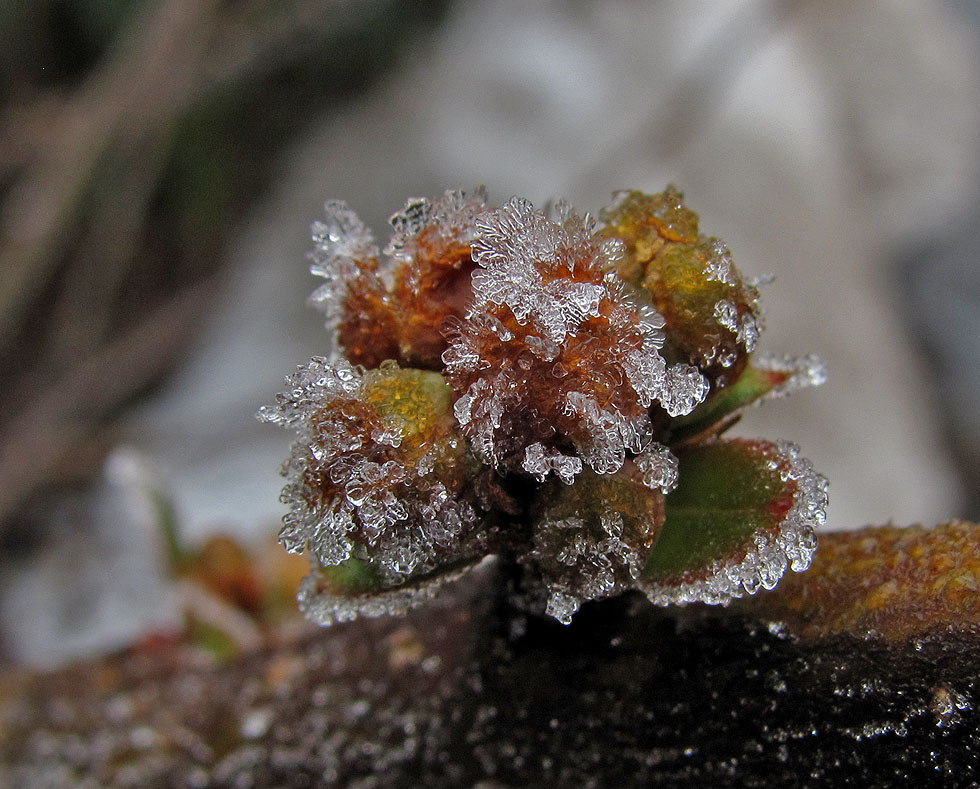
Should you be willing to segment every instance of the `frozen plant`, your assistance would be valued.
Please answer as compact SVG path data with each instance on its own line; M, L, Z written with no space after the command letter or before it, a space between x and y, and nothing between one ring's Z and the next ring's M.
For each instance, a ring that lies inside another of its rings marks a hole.
M567 624L581 603L638 588L655 603L720 602L774 587L786 570L802 571L809 566L827 501L826 482L790 443L720 438L747 406L824 380L819 360L753 355L761 328L757 289L741 277L724 242L700 234L697 216L672 186L661 194L623 193L593 221L560 202L551 217L520 198L492 207L483 192L448 191L438 200L412 199L391 220L395 231L384 250L344 202L331 201L313 231L312 273L326 280L310 301L324 312L339 353L315 358L286 379L287 389L258 416L299 433L283 472L287 479L282 498L289 507L279 537L288 551L307 553L313 566L300 591L300 606L320 624L406 611L491 554L522 564L529 600L545 598L546 612Z

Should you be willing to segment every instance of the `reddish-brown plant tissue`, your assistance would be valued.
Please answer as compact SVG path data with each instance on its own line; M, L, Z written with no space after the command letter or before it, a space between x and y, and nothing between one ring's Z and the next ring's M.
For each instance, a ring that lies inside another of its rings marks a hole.
M501 555L523 565L528 599L546 598L546 612L567 623L582 602L638 588L659 604L700 600L717 603L775 585L786 569L805 570L815 547L814 528L824 517L826 481L786 442L725 442L718 437L750 403L823 381L822 368L814 358L752 357L760 331L758 293L738 272L723 241L700 234L696 215L673 187L658 195L623 192L601 214L601 225L560 201L550 216L520 198L490 206L484 191L448 191L436 201L413 198L392 219L393 235L383 250L344 202L328 201L325 221L314 223L313 273L327 280L310 298L323 311L340 347L330 358L317 357L287 379L288 388L260 418L295 429L300 435L286 464L283 500L289 507L280 536L288 551L308 553L314 568L300 593L301 608L319 622L405 611L487 555Z

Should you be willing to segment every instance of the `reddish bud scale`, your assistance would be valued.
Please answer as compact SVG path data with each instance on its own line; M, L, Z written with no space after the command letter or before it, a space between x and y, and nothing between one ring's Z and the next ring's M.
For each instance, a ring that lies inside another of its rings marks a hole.
M475 267L469 244L454 241L448 242L435 233L435 228L427 228L419 234L418 251L414 265L404 262L397 274L396 286L391 300L398 350L397 360L405 367L435 370L442 370L442 354L447 346L442 331L448 318L462 316L472 297L471 273Z
M342 318L337 326L338 342L344 350L346 358L353 364L362 365L367 368L378 367L383 360L399 358L399 329L396 311L392 309L389 297L377 276L377 260L370 259L356 261L363 275L355 279L347 285L347 294L343 304Z

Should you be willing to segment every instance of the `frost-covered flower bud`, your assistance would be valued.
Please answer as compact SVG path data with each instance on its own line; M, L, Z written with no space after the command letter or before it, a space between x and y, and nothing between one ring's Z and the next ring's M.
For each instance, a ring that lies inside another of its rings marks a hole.
M499 209L483 213L476 222L480 233L472 248L478 268L473 277L474 301L464 319L453 321L444 358L447 378L457 392L456 416L481 460L503 471L526 472L540 479L546 466L566 480L584 465L603 475L619 470L629 454L639 452L654 436L649 410L654 403L671 415L690 412L707 394L707 384L699 372L686 364L669 366L661 355L663 321L643 295L615 274L622 244L595 236L592 221L564 207L556 222L523 201L515 198ZM567 456L561 464L544 457Z
M696 216L670 187L661 194L624 193L603 215L602 229L561 202L553 219L516 197L499 208L487 207L484 193L447 192L438 200L412 199L392 219L394 234L383 252L346 204L330 200L325 221L314 224L313 273L328 279L311 297L335 329L346 359L315 358L287 380L287 390L259 416L300 434L284 469L286 514L279 537L289 551L308 553L314 568L299 591L300 608L323 625L364 615L401 614L492 553L524 566L529 598L545 590L547 612L566 624L582 602L639 588L655 603L721 602L774 585L787 569L805 570L815 547L814 526L823 520L827 484L789 444L719 438L748 405L823 381L823 368L815 358L751 357L759 331L757 293L739 275L723 242L699 235Z
M293 427L300 433L284 471L289 479L282 496L290 507L280 537L289 551L309 551L320 565L336 565L353 557L377 563L389 580L434 566L442 556L455 553L480 522L469 485L476 465L468 455L467 446L452 417L451 391L437 372L401 369L391 361L366 373L342 361L334 366L317 357L287 380L288 390L279 396L277 404L260 412L263 419Z
M746 282L733 264L731 254L724 242L699 234L697 214L685 206L682 194L671 186L665 192L651 195L632 190L619 194L614 205L602 212L602 235L625 242L625 254L619 268L620 276L649 293L655 308L664 318L667 339L664 350L669 359L686 361L701 370L717 388L735 381L745 367L749 355L755 348L761 328L757 289Z

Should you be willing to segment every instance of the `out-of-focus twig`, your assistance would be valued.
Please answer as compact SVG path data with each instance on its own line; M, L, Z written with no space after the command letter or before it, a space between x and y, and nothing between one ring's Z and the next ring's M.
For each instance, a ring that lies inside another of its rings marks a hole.
M88 231L79 241L76 264L69 268L47 328L50 349L44 370L37 371L43 376L62 366L70 359L95 351L110 335L111 309L93 309L93 305L109 306L114 303L138 248L140 235L164 160L164 146L161 140L147 140L143 145L132 145L120 158L128 165L108 174L108 182L102 188L102 199L93 207Z
M215 43L202 77L202 90L210 90L232 82L255 79L284 64L297 59L302 53L315 47L321 38L325 19L329 20L329 27L335 35L368 25L392 4L390 0L291 0L253 0L225 10L225 16L216 33Z
M79 200L98 161L118 133L136 137L158 130L172 120L187 99L189 87L201 69L218 0L163 0L133 21L131 30L113 56L65 105L23 178L14 185L0 215L0 269L4 276L4 286L0 291L0 348L18 328L33 298L42 289L51 270L58 264L71 238L70 227L79 210Z
M61 464L70 461L72 453L94 433L109 414L165 370L189 337L203 308L214 295L216 282L209 280L190 288L150 315L127 334L113 342L96 354L82 360L31 401L30 406L0 435L0 517L48 482Z

